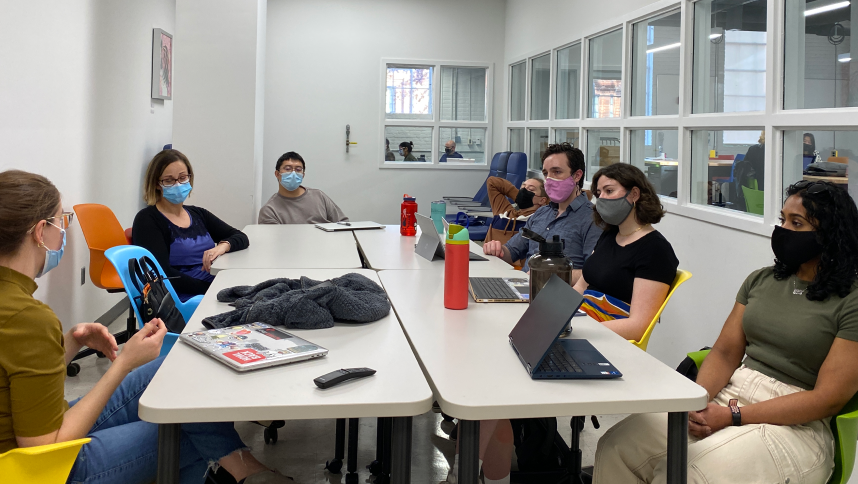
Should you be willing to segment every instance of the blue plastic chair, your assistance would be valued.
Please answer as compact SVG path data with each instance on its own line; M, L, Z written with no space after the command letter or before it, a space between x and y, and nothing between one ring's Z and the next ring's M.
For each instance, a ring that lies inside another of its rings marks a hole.
M520 152L514 152L509 156L505 179L512 183L516 187L520 187L525 180L527 175L527 154Z
M449 204L469 208L475 208L481 206L488 206L488 194L485 180L478 191L472 199L465 197L454 197L446 196L442 198ZM507 165L511 152L498 152L493 157L490 166L488 177L495 176L505 178L507 173Z
M105 252L105 256L115 268L125 289L137 318L138 328L142 327L142 320L135 298L140 296L140 293L132 282L128 267L128 260L149 257L154 263L158 271L163 275L166 275L155 257L146 249L138 246L126 245L113 247ZM165 285L172 296L176 306L186 322L189 321L204 296L195 296L184 302L180 300L169 280L165 279ZM160 352L162 356L168 353L178 338L178 334L167 332Z

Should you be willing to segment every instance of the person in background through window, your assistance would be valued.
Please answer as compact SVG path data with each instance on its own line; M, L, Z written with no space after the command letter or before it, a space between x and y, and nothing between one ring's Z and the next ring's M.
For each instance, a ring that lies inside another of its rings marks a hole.
M439 162L447 162L447 158L463 158L463 156L456 151L456 143L454 140L450 140L445 143L445 148L444 153L440 158Z
M803 156L814 156L814 152L816 151L815 138L812 133L803 133Z
M385 161L395 161L395 155L390 149L390 141L386 137L385 142Z
M419 160L412 154L414 145L413 142L401 142L399 146L399 154L404 157L402 161L415 162Z

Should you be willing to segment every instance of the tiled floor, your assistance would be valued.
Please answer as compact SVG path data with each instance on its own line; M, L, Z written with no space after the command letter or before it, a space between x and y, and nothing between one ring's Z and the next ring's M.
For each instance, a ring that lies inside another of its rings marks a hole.
M345 483L344 474L331 474L324 469L325 462L333 458L335 443L335 420L300 420L286 422L286 427L279 429L279 441L273 445L264 445L262 428L255 424L242 422L236 424L236 428L244 441L253 449L253 453L260 461L293 477L301 484ZM436 484L445 478L455 452L455 442L448 439L448 433L452 427L451 423L443 421L440 414L428 413L414 418L413 423L412 458L412 483L417 484ZM71 400L85 394L104 373L109 365L109 361L92 356L79 361L81 368L80 375L66 379L66 399ZM358 463L359 482L371 482L369 473L366 467L375 457L376 428L375 419L360 419ZM597 441L604 431L624 416L600 416L601 429L595 431L588 419L581 441L584 465L592 465ZM560 417L557 422L560 432L568 442L571 435L568 417ZM125 320L121 318L120 330Z

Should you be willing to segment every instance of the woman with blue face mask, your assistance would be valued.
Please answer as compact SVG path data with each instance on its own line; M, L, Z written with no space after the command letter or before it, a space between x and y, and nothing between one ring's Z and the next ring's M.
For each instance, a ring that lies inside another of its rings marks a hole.
M184 204L193 189L193 169L187 157L179 151L170 149L158 153L150 162L144 179L144 199L149 206L140 211L135 218L132 231L133 243L147 249L155 256L182 300L205 293L214 277L210 272L211 265L217 257L231 251L244 250L250 243L245 234L227 224L205 209Z
M100 323L80 323L63 333L62 324L51 308L32 296L38 287L36 281L61 263L68 229L74 213L62 211L60 192L43 176L16 170L0 172L0 417L0 455L14 448L36 447L90 437L92 441L83 446L69 475L68 481L101 484L117 482L154 482L158 450L158 425L140 421L137 411L140 396L164 359L158 357L167 328L159 318L149 321L124 344L120 353L116 340ZM182 425L181 443L183 451L179 464L181 481L203 484L210 468L246 483L270 482L287 483L292 480L267 469L250 454L231 423L197 423ZM111 362L104 375L84 397L67 403L64 398L66 367L83 346L102 352ZM74 282L59 280L54 286L61 288Z

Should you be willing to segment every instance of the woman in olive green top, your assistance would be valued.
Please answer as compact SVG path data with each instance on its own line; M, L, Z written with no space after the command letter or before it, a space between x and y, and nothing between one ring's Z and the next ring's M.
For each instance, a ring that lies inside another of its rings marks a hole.
M774 266L754 271L745 281L738 294L735 305L696 379L705 388L712 399L704 410L689 413L688 483L826 483L832 473L834 448L829 421L858 391L858 208L846 191L831 183L802 181L788 187L779 226L775 227L770 244L776 257ZM596 455L594 483L664 482L666 471L666 414L647 414L628 417L609 430L599 441Z
M63 335L60 321L48 306L33 298L37 285L34 281L58 265L62 257L72 213L62 211L60 194L51 182L42 176L15 170L0 172L0 453L19 447L29 447L64 442L89 436L93 440L83 447L71 471L69 483L130 483L154 481L157 459L157 425L140 421L137 412L138 399L163 360L158 357L167 328L158 318L150 321L125 344L120 354L115 338L99 323L81 323ZM288 482L292 480L268 470L247 451L230 422L182 425L181 482L204 482L207 469L219 466L237 480L247 478L246 482ZM101 351L114 363L86 396L68 404L64 400L65 367L83 346Z

